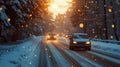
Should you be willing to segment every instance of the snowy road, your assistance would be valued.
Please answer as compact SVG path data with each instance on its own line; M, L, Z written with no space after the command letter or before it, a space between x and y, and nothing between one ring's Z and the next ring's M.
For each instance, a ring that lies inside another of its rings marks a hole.
M69 45L64 43L59 40L55 41L47 42L42 39L45 37L41 36L37 37L34 36L33 38L27 41L20 43L19 43L15 45L0 45L0 67L120 67L120 57L114 54L118 54L119 55L119 48L117 49L116 47L117 52L116 53L111 52L112 54L106 52L113 51L113 48L109 47L110 50L105 51L101 50L101 48L104 49L108 48L107 44L102 46L103 42L99 43L99 45L93 45L94 44L98 43L99 42L94 42L92 43L92 50L90 51L84 51L86 50L78 51L73 51L69 49ZM117 47L120 46L120 45L116 45ZM108 44L111 45L112 47L112 44ZM63 41L65 41L64 39ZM114 45L115 47L115 44ZM98 49L100 50L97 50Z
M119 62L120 58L118 57L117 57L101 52L95 50L87 51L75 51L69 50L68 46L69 48L69 46L63 43L59 42L42 42L41 45L42 48L40 49L42 50L41 54L40 58L41 56L41 59L39 67L120 67L120 60Z

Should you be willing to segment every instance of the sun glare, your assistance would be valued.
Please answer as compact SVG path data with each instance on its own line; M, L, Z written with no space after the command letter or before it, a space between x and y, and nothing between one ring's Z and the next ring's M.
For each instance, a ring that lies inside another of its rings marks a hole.
M50 0L49 7L48 6L48 11L52 13L53 15L54 20L58 14L65 14L67 11L72 5L72 0Z

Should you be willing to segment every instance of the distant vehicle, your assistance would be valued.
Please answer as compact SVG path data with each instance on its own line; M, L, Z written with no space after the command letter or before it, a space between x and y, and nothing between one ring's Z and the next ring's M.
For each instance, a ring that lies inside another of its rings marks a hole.
M56 40L56 37L58 37L54 34L48 34L47 36L47 40Z
M64 37L69 39L70 38L72 37L72 34L65 34L65 36Z
M70 46L69 47L71 50L76 49L82 49L91 50L91 42L88 36L86 35L88 34L82 33L74 33L70 39Z

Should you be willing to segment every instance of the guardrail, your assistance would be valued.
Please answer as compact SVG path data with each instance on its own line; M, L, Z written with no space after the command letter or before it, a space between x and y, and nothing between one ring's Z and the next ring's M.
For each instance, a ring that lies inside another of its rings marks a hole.
M92 39L93 41L97 41L109 43L115 43L120 44L120 41L112 40L106 40L96 39Z

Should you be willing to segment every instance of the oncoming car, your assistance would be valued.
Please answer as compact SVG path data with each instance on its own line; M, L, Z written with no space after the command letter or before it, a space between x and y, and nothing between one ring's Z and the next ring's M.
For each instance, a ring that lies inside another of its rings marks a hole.
M69 39L72 35L73 34L65 34L65 38Z
M56 40L56 37L58 37L54 34L48 34L47 36L47 40Z
M76 49L82 49L91 50L91 42L87 35L88 34L82 33L74 33L70 39L70 46L69 47L71 50Z

